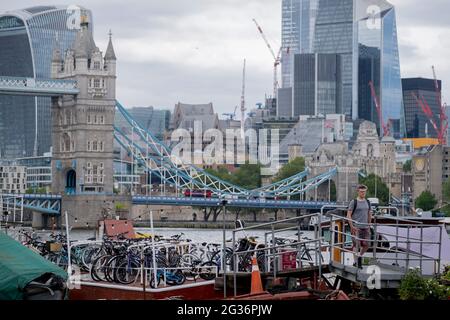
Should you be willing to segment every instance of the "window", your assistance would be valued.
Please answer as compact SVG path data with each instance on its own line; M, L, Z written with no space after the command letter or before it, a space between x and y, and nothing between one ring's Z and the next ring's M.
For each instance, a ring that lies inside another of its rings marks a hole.
M90 151L91 151L91 143L89 140L87 143L87 150Z
M93 87L96 88L100 88L100 79L94 79L94 83Z
M100 141L100 151L104 151L103 142L104 141Z
M100 124L104 124L105 122L104 121L104 117L102 114L100 117Z
M97 115L94 115L94 124L97 124Z
M99 61L95 61L93 65L93 69L98 70L100 69L100 62Z
M92 144L93 144L92 147L93 151L97 151L97 141L94 140Z
M87 123L90 124L91 124L91 116L89 113L87 116Z

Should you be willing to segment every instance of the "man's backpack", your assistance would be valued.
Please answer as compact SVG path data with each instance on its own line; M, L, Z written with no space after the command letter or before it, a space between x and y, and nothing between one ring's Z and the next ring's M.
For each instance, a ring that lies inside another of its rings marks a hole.
M358 200L356 199L354 199L354 202L352 212L352 216L355 211L357 207ZM371 208L371 204L369 200L367 199L366 198L367 204L368 202L369 211L370 213Z

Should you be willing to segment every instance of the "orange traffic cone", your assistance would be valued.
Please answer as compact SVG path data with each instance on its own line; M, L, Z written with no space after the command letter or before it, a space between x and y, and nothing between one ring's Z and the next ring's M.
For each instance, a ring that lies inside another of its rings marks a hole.
M255 255L252 259L252 266L251 285L251 290L250 294L257 294L262 293L264 292L262 284L261 276L258 265Z

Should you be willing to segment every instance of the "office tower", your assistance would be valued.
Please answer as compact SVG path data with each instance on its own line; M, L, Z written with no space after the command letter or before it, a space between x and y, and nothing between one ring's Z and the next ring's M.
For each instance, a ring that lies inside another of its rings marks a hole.
M435 83L433 79L417 78L407 78L402 79L403 97L405 112L405 122L407 137L410 138L421 138L425 137L436 138L438 137L437 133L434 129L426 115L424 113L413 95L415 95L419 98L423 98L429 106L433 114L433 119L439 128L440 121L439 118L440 112L440 108L435 89ZM442 83L439 79L438 84L440 93Z
M390 123L392 135L396 137L403 136L405 132L403 103L397 35L395 8L385 0L318 0L314 4L309 1L309 14L299 14L305 11L306 2L298 1L283 1L283 40L283 47L293 47L293 54L304 53L334 54L340 56L341 66L341 98L336 107L336 112L351 116L354 120L363 119L375 122L380 130L380 123L369 85L369 80L374 83L375 91L380 100L384 123ZM292 60L285 59L282 70L283 76L283 87L288 87L292 85L293 68ZM306 30L306 25L311 26L305 36L301 36L302 30ZM309 17L309 24L296 16ZM293 98L297 94L293 88ZM303 48L303 52L294 52Z
M312 51L313 39L316 13L317 10L318 0L282 0L282 56L282 88L287 88L292 87L293 75L293 63L294 55L300 53L311 53Z
M294 77L293 90L294 94L293 101L293 116L296 117L303 115L335 114L337 109L340 109L341 101L341 66L340 55L332 54L296 54L294 60Z
M19 10L11 11L0 14L0 76L9 76L37 78L50 78L51 70L52 51L57 45L62 53L71 46L79 29L79 22L77 18L82 13L92 19L90 11L80 7L70 6L38 6ZM16 96L4 95L0 97L0 158L13 158L36 155L41 155L45 152L50 151L51 141L51 101L49 97Z

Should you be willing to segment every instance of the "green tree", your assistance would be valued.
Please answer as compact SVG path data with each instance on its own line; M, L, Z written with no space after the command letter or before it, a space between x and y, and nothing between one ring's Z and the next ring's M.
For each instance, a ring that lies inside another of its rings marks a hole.
M257 164L244 164L234 173L232 181L237 185L244 188L249 189L253 189L261 187L261 165Z
M282 167L276 176L274 180L274 182L280 181L284 179L288 178L305 170L305 159L302 157L297 157Z
M43 194L47 193L46 187L45 189L44 187L38 188L33 188L29 187L31 188L27 188L25 192L27 194Z
M359 178L359 182L362 184L366 185L368 187L367 196L368 198L373 197L378 198L380 202L380 204L385 205L389 203L389 189L388 187L383 181L380 177L374 174L370 174L364 178L362 177Z
M240 187L248 189L252 189L257 188L261 186L261 166L258 164L248 164L248 163L241 166L233 173L229 172L226 167L222 166L218 167L217 170L211 169L206 169L205 171L214 176L218 178L236 185Z
M444 202L447 202L448 204L444 206L441 210L441 211L445 213L447 217L450 217L450 179L449 179L443 183L442 192Z
M404 163L403 167L403 171L406 172L411 172L412 168L412 160L408 160Z
M218 170L210 169L206 169L205 171L210 174L220 179L228 182L232 182L233 181L233 177L225 166L220 166L216 169Z
M425 191L421 193L421 195L416 199L415 204L416 208L420 208L426 211L432 210L436 205L438 202L433 194L429 191Z

